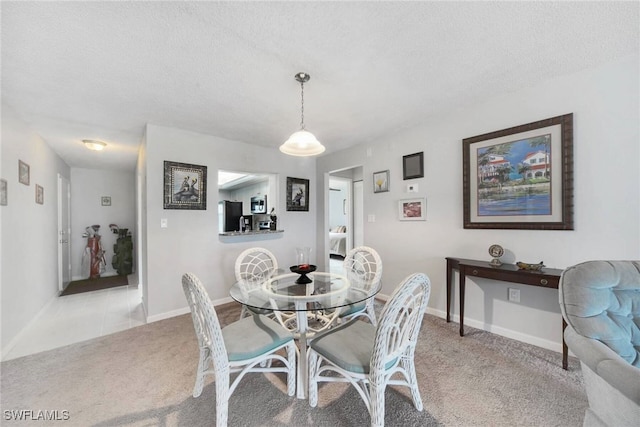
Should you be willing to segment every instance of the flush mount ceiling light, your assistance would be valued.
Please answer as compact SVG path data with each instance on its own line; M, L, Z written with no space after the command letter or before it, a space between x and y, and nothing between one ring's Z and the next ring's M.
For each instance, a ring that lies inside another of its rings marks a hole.
M310 80L310 75L306 73L300 72L295 75L295 79L301 84L301 130L294 133L279 147L280 151L286 154L294 156L312 156L320 154L325 151L325 147L319 142L313 134L305 130L304 121L304 83Z
M104 142L96 140L83 140L83 142L87 148L95 151L99 151L103 150L106 146L107 144Z

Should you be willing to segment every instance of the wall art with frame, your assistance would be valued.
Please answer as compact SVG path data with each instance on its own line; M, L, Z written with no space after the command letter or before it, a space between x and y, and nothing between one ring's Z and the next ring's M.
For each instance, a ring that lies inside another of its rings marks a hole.
M30 166L26 163L21 160L19 160L18 170L19 176L19 182L26 185L30 185Z
M35 200L37 204L39 204L43 205L44 203L44 191L43 187L37 184L35 186Z
M287 177L286 190L286 211L309 211L309 180L297 178Z
M424 177L424 156L423 152L421 152L403 156L403 180L413 179L420 178Z
M8 204L8 185L7 180L3 179L0 179L0 206L7 206Z
M205 166L168 161L164 161L164 209L202 210L206 210L206 203L207 195L206 191L207 175L207 167Z
M373 172L373 193L389 192L389 180L390 174L389 170L384 171Z
M463 221L465 229L524 229L547 230L573 230L573 114L567 114L473 137L463 139Z
M426 198L419 198L407 199L399 200L398 205L398 210L399 220L404 221L424 221L426 218Z

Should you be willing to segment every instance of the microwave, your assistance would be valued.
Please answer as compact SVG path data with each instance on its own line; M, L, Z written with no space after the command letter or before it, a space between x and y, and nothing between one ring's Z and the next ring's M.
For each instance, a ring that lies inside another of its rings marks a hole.
M251 197L251 213L254 214L266 214L267 212L267 199L266 195L262 196L259 196Z

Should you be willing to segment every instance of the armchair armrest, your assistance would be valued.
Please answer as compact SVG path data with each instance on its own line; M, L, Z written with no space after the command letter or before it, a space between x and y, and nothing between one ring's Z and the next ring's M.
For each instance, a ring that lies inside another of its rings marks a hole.
M564 333L566 343L573 353L587 366L609 384L635 403L640 406L640 370L627 362L607 346L599 341L579 335L569 324Z

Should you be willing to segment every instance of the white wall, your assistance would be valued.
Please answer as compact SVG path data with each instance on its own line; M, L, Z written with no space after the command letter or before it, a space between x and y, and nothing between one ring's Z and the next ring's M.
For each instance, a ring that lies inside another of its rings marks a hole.
M95 224L100 225L99 231L106 261L106 268L102 276L110 276L117 275L112 263L114 253L113 246L118 236L109 230L109 224L115 224L122 228L127 228L131 232L135 251L136 241L135 188L135 176L134 172L71 168L71 214L72 234L71 259L73 280L86 279L89 275L81 270L82 259L88 239L81 237L86 228ZM111 196L111 206L101 206L101 196Z
M2 104L2 116L0 177L8 181L8 206L0 206L2 239L0 264L1 278L0 289L1 309L1 347L3 355L9 351L18 335L58 293L57 222L58 209L57 198L57 173L69 179L69 168L41 137L31 131L28 127L9 107ZM18 159L30 165L30 186L18 183ZM44 205L35 204L35 184L44 187Z
M285 268L293 263L296 246L316 246L314 225L317 219L316 208L312 203L309 212L286 212L286 176L309 179L312 198L316 191L315 168L315 158L296 158L284 155L276 149L259 147L240 142L167 127L148 125L146 132L145 164L146 172L146 219L147 227L144 257L148 268L145 286L147 290L146 307L148 316L151 321L188 311L187 305L181 286L181 275L186 272L193 272L202 280L213 300L229 299L229 287L234 283L233 265L238 254L249 247L261 246L271 250ZM277 202L271 198L268 205L275 206L278 219L278 228L286 231L260 240L247 237L223 238L218 236L218 208L217 173L219 169L278 174L279 181L275 189ZM207 210L163 210L163 164L165 160L207 166ZM168 228L160 228L161 218L167 218Z
M384 262L383 293L390 294L395 286L410 273L420 271L427 273L433 282L429 311L444 317L446 298L445 256L491 260L486 250L493 242L502 245L506 251L503 261L545 262L548 267L563 268L589 259L640 259L640 156L639 59L634 56L595 68L547 81L536 86L488 99L484 104L466 107L431 118L422 124L376 141L319 158L317 166L317 181L327 180L327 172L360 163L364 164L364 244L378 249ZM574 177L575 231L465 230L462 224L462 139L567 113L574 113ZM560 351L561 335L561 318L556 290L479 279L475 281L467 280L465 323ZM423 222L401 222L397 220L397 200L424 195L427 199L427 220ZM425 178L402 181L402 156L424 150ZM372 194L372 172L390 169L390 192ZM507 287L521 288L521 304L507 302ZM406 182L419 184L419 193L405 193ZM318 193L316 200L320 206L327 199ZM369 214L375 215L375 222L366 222ZM457 287L454 313L458 313ZM318 224L318 237L325 226Z

